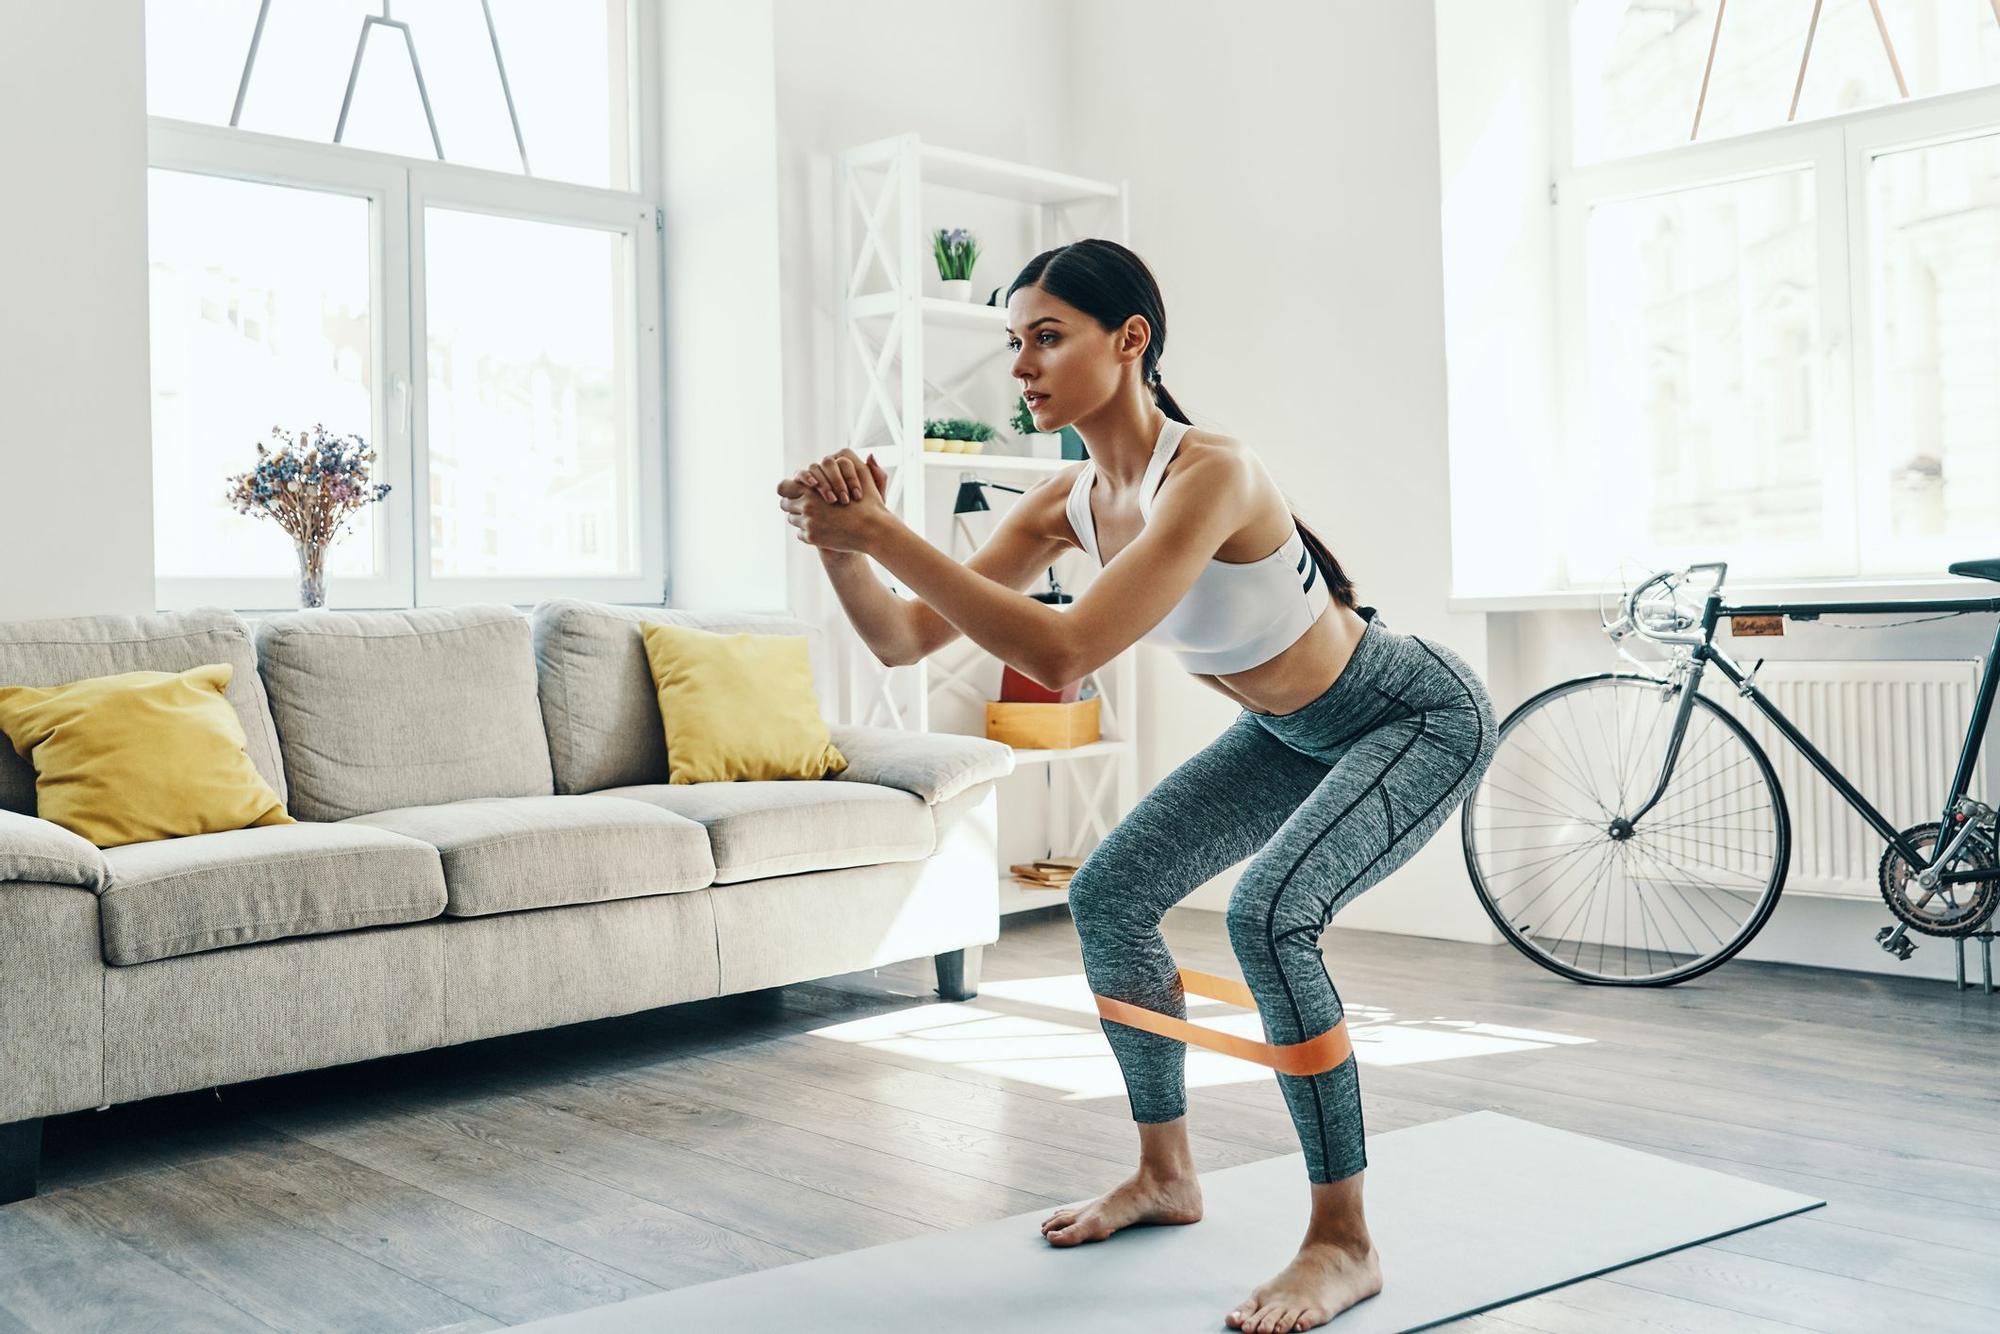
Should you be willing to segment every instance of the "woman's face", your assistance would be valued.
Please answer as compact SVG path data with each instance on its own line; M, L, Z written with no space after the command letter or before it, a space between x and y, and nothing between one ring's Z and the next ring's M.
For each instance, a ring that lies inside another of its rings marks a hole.
M1122 331L1104 331L1094 319L1036 286L1018 289L1008 301L1007 340L1014 355L1009 369L1025 398L1038 431L1052 432L1089 414L1115 393L1123 367L1136 362L1134 355L1119 355Z

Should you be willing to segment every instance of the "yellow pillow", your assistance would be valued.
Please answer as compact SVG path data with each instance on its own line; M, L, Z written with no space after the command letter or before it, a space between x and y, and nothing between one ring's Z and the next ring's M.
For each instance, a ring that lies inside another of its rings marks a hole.
M819 779L847 768L847 760L832 743L814 694L807 642L804 637L746 633L728 634L658 623L644 623L641 629L664 723L670 783L781 779Z
M229 664L208 664L182 672L138 671L87 679L56 687L0 686L0 729L36 770L37 814L102 847L256 826L295 823L247 755L241 721L223 694L234 672Z

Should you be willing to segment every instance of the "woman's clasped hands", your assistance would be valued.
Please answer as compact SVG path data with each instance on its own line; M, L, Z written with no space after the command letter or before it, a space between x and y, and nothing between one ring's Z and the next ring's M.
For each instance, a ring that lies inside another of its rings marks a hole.
M799 540L826 550L866 552L893 518L884 500L888 476L872 454L864 460L851 449L842 449L780 481L776 489L788 523L797 530Z

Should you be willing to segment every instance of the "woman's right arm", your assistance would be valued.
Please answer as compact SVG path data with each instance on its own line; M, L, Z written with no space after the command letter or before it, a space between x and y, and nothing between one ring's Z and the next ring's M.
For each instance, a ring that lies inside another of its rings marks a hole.
M872 652L886 667L914 664L960 636L961 631L921 600L898 598L876 577L871 559L863 553L821 550L822 563L848 617ZM1064 508L1075 467L1043 478L1004 511L991 537L964 563L968 569L1018 591L1031 589L1064 551L1074 546Z

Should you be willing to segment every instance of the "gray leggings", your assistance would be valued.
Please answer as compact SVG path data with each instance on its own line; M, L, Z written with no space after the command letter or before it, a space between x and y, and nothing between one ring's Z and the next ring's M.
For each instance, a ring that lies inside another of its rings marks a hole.
M1450 649L1386 627L1372 607L1363 607L1367 625L1348 664L1324 694L1295 712L1268 716L1245 709L1221 735L1156 785L1091 853L1073 876L1068 896L1090 985L1098 994L1185 1019L1184 990L1159 928L1165 911L1214 876L1248 857L1228 905L1227 928L1245 980L1257 1001L1268 1042L1299 1043L1332 1029L1344 1012L1318 944L1334 912L1402 864L1437 831L1477 784L1494 753L1497 728L1491 701L1479 677ZM1366 1162L1355 1060L1316 1076L1276 1076L1298 1130L1311 1182L1333 1182L1362 1170ZM1185 1043L1109 1020L1100 1020L1121 1067L1135 1121L1165 1122L1186 1114Z

